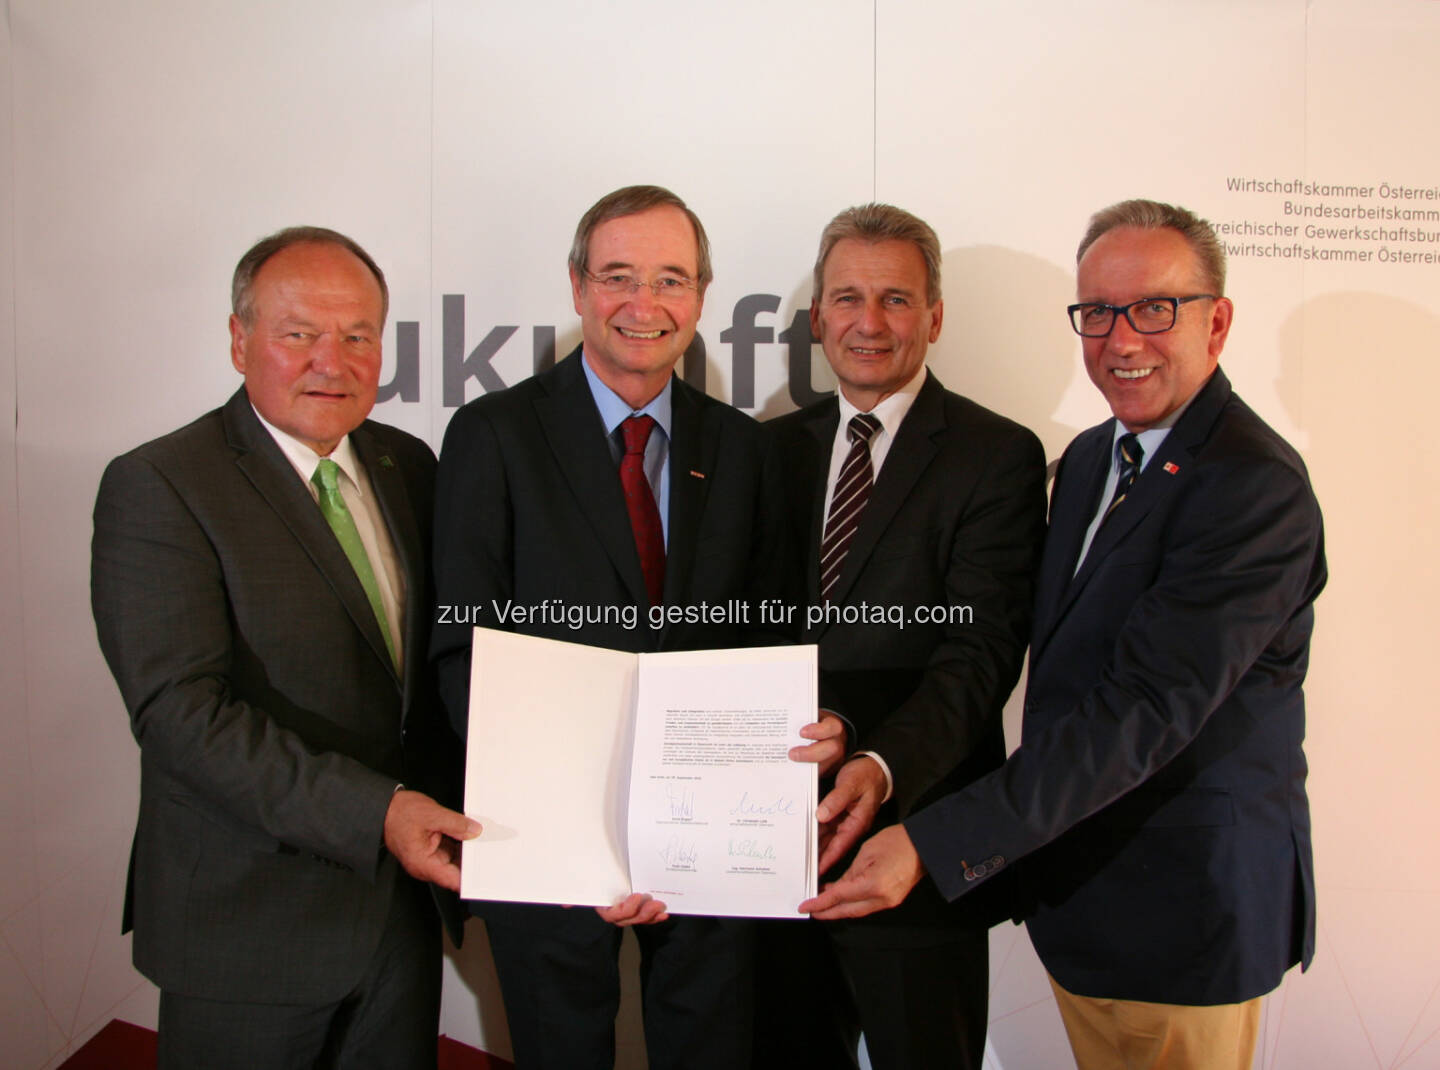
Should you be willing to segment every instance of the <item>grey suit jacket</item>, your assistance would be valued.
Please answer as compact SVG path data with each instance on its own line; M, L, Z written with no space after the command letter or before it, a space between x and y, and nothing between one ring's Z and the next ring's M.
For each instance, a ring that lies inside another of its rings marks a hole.
M370 477L407 580L404 679L397 677L363 589L312 497L254 412L242 388L220 409L112 461L102 479L94 514L92 602L101 647L121 690L141 752L141 799L127 890L125 925L133 925L135 966L162 988L197 997L256 1002L326 1002L351 989L381 936L399 866L382 846L383 819L397 782L449 798L440 770L444 755L433 688L424 669L430 607L425 559L433 494L434 456L423 442L395 429L368 421L351 434L353 444Z

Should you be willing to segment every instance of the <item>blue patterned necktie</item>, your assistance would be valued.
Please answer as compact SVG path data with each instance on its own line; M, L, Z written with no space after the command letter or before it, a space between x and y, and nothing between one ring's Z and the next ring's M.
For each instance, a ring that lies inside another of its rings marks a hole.
M1102 525L1127 496L1139 473L1144 454L1144 450L1135 434L1127 433L1120 438L1117 444L1117 449L1120 465L1119 475L1114 493L1102 521Z

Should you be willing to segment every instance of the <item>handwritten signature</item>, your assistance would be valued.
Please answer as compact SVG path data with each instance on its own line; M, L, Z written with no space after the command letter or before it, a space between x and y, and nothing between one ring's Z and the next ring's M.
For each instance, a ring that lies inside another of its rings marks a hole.
M751 800L746 790L729 813L734 816L793 816L796 812L796 801L784 796L777 796L773 802L765 803Z
M733 840L729 841L728 850L729 856L763 860L775 860L773 845L769 843L762 843L752 839Z
M667 868L674 869L689 869L694 868L698 855L694 841L684 842L677 836L672 836L664 847L659 853Z
M666 787L666 793L669 810L669 815L672 820L691 820L694 816L694 792L672 787Z

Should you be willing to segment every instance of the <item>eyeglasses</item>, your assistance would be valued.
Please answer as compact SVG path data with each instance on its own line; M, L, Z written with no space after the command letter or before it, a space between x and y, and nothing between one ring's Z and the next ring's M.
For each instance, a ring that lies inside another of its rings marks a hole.
M698 289L696 281L683 275L663 274L647 282L633 275L622 273L610 273L596 274L584 269L584 276L604 293L613 296L628 296L636 294L641 286L648 286L656 299L675 301L682 300Z
M1105 337L1113 330L1116 314L1123 314L1133 329L1139 334L1155 334L1167 332L1175 325L1179 306L1196 300L1216 299L1216 295L1200 294L1182 297L1146 297L1123 306L1118 306L1095 302L1069 305L1067 309L1073 330L1083 337Z

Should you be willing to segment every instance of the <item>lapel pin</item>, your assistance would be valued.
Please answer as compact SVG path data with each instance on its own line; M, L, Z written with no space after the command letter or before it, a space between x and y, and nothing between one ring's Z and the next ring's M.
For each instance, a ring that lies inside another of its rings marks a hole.
M705 474L701 472L692 469L689 473L691 476L700 479L706 478Z
M1172 462L1165 462L1162 469L1168 474L1172 475L1177 474L1179 470L1179 466Z
M378 460L381 467L388 468L394 468L394 463L392 459L389 455L381 455Z

